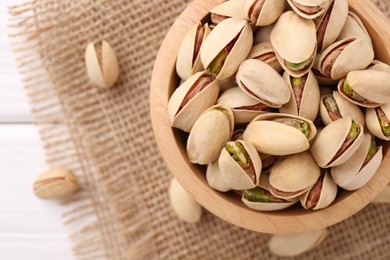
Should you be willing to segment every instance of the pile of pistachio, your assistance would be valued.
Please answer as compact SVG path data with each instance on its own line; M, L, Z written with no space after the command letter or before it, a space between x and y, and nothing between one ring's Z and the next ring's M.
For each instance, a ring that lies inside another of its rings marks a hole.
M390 137L390 66L376 60L370 36L358 16L350 11L346 0L230 0L211 9L211 23L199 23L192 26L184 38L177 59L176 70L182 81L170 98L168 106L169 118L172 126L188 133L187 152L190 163L207 165L206 178L211 187L222 192L233 190L241 195L243 203L252 209L265 211L280 210L299 202L306 209L321 209L330 205L335 199L339 188L346 190L355 190L365 185L374 175L382 161L382 147L377 144L375 137L388 141Z

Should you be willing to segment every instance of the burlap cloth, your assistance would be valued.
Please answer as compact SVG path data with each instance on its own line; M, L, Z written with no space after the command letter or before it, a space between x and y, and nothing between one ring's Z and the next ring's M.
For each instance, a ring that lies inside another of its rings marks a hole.
M154 59L164 36L175 19L186 6L190 0L77 0L37 0L10 8L11 22L16 28L15 51L25 87L47 156L47 163L52 166L62 166L73 169L80 177L83 189L71 202L75 208L64 215L65 221L77 227L71 238L74 242L74 254L81 259L275 259L267 249L268 235L248 231L229 224L207 212L203 216L201 223L193 225L178 221L170 207L167 190L171 176L160 155L153 137L149 114L149 85ZM320 247L305 254L299 259L390 259L390 205L370 205L351 218L330 228L329 236ZM98 90L88 82L84 65L84 51L88 42L96 42L107 39L114 48L119 58L121 70L120 80L111 91ZM390 0L375 0L379 7L390 17Z

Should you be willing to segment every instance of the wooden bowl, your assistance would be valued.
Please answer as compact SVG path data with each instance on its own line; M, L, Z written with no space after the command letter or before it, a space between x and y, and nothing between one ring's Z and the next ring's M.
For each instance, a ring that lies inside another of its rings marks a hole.
M368 184L354 192L340 192L336 200L332 205L325 209L317 211L305 210L298 206L286 210L274 212L261 212L252 210L246 207L236 195L229 193L221 193L208 186L205 176L205 167L193 165L188 161L185 148L187 135L180 131L171 128L168 117L167 107L168 101L179 81L175 71L175 63L179 48L183 38L190 26L203 19L213 7L224 0L196 0L189 5L175 22L166 36L159 51L154 67L151 84L150 97L151 118L155 136L162 155L171 172L187 191L204 207L217 216L235 225L251 230L265 233L280 234L286 234L299 233L324 228L339 222L351 216L363 208L375 198L390 180L390 164L389 145L385 143L384 156L384 161L376 174ZM372 2L364 0L349 0L350 8L362 19L373 40L377 58L390 64L390 25L386 18Z

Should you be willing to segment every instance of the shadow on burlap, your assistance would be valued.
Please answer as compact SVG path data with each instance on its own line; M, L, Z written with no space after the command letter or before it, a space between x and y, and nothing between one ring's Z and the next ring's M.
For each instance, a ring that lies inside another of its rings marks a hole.
M252 232L233 226L206 212L200 224L190 225L178 221L170 208L167 190L171 176L160 155L154 140L149 115L149 86L153 63L162 39L174 20L186 6L190 0L132 0L82 0L78 1L60 0L37 0L10 8L11 22L16 28L15 52L32 111L44 145L49 165L71 168L79 175L84 190L72 201L76 208L64 215L67 223L79 223L80 228L70 235L74 242L74 253L81 259L274 259L267 248L269 235ZM385 259L390 257L390 205L370 205L351 218L330 228L329 236L321 246L303 255L298 259ZM88 82L83 61L85 47L89 41L97 42L108 39L117 53L122 71L119 81L112 90L97 90ZM390 11L387 0L375 0L379 7L389 16Z

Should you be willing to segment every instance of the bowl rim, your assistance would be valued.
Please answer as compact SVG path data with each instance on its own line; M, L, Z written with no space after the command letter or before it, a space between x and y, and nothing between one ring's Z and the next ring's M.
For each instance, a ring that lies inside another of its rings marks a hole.
M278 234L288 234L301 233L328 227L344 220L358 212L371 202L384 188L390 181L390 165L390 151L384 154L382 164L372 179L363 187L353 192L348 192L329 207L316 211L312 211L300 209L284 211L268 212L255 211L246 207L242 204L237 203L238 199L233 199L209 187L205 181L196 174L201 169L189 163L184 147L179 146L175 134L176 130L171 127L168 117L167 106L170 94L170 82L175 81L175 64L178 51L183 38L189 27L205 17L212 8L225 0L194 0L179 16L168 32L159 50L153 69L150 92L150 109L152 125L156 141L166 164L173 175L186 190L204 207L212 213L228 222L243 228L263 233ZM390 26L389 22L382 12L370 1L358 0L349 0L350 9L358 15L366 26L373 40L376 52L382 61L390 63Z

